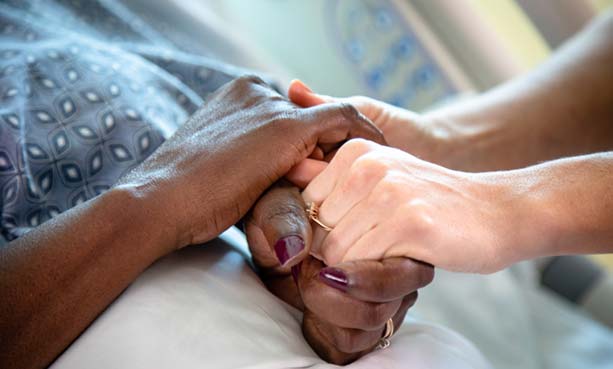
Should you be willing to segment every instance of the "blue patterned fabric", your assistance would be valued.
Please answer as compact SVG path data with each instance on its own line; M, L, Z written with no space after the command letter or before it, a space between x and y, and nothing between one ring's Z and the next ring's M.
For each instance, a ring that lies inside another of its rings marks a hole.
M0 2L0 197L2 245L55 216L102 193L113 185L119 177L144 160L201 104L206 95L240 74L240 70L227 67L203 57L188 54L176 49L118 3L111 1L17 1Z

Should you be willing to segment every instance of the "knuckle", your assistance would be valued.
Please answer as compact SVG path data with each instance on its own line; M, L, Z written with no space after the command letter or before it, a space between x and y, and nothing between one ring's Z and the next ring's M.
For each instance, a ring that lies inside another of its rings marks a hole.
M428 234L433 229L433 220L429 205L423 201L415 199L400 207L399 211L400 215L398 218L408 226L415 233L422 235Z
M366 287L371 291L370 293L376 300L381 300L387 297L391 288L389 281L381 279L376 279L367 284Z
M342 242L341 236L340 236L333 232L327 235L322 245L320 251L324 260L327 265L333 265L340 261L345 248Z
M235 79L235 84L241 86L247 86L255 84L262 85L266 85L266 84L259 76L255 75L244 75Z
M340 147L339 151L338 151L337 155L342 156L348 155L353 156L357 155L359 156L373 149L373 143L367 140L360 138L356 138L348 141Z
M323 359L333 364L340 365L344 365L349 363L357 358L358 356L343 352L337 348L330 334L324 333L318 323L318 318L308 311L304 314L303 325L303 332L306 339L317 354Z
M380 160L372 155L367 154L362 156L355 160L351 167L349 172L351 176L356 177L363 180L368 179L374 177L380 177L384 176L388 169L388 166L386 162Z
M375 329L384 325L388 318L387 313L387 309L385 304L377 304L373 303L369 308L364 311L363 319L364 329L370 330L371 329Z
M336 348L338 350L345 353L351 353L359 350L358 346L359 344L358 337L356 333L346 329L339 328L332 331L332 343Z
M350 120L358 120L360 117L360 113L356 108L356 107L351 104L347 102L341 102L337 105L340 111L344 116Z
M376 201L384 207L389 208L390 206L397 207L399 202L403 201L402 200L404 190L403 187L398 185L398 183L388 176L384 176L377 185L374 190L374 194ZM399 215L404 215L404 212Z
M214 94L219 99L229 99L244 107L252 107L269 99L277 93L259 77L252 75L243 75L227 83ZM228 102L223 101L224 105Z

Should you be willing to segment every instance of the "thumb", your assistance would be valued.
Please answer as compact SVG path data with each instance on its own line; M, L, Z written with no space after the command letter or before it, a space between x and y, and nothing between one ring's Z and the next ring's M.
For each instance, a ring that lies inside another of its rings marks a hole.
M309 255L311 243L311 226L305 210L305 205L298 188L285 181L280 181L263 195L253 208L250 218L247 223L247 236L250 249L255 263L260 267L276 273L289 273L292 266L296 265Z
M302 107L310 107L318 105L325 103L336 102L337 99L328 96L316 94L305 84L301 81L296 79L291 82L288 91L288 96L292 102Z
M380 260L362 260L350 261L321 269L319 273L319 279L328 285L342 291L355 298L363 301L378 302L387 302L400 299L427 285L434 279L434 269L431 265L407 258L399 257L393 257Z

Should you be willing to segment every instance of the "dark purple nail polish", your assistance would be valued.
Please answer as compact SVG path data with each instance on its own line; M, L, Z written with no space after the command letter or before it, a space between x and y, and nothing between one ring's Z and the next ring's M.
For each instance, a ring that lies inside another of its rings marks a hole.
M347 276L343 270L337 268L327 267L319 271L319 276L322 281L328 285L344 292L348 291L348 280Z
M275 243L274 249L278 259L282 265L286 265L287 261L291 259L300 253L305 247L303 239L299 236L295 235L291 235L280 239Z

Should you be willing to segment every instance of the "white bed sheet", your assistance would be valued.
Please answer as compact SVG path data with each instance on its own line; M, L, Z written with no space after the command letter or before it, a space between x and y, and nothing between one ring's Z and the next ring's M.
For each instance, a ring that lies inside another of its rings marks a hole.
M150 267L125 291L51 367L52 369L111 368L147 369L154 368L267 368L331 368L336 366L325 363L312 351L304 339L300 327L300 313L269 293L246 262L244 250L217 239L208 245L186 249L172 254ZM411 368L471 369L489 368L488 364L473 345L456 333L436 325L418 322L408 318L394 337L392 347L377 351L351 364L347 368Z
M195 248L175 253L153 265L56 361L52 368L289 368L299 367L330 368L311 351L301 335L298 312L268 293L245 262L243 239L231 237L232 246L216 240L212 247ZM494 366L499 369L582 368L613 369L613 332L539 287L531 263L526 263L489 276L456 274L438 271L433 284L424 289L406 322L394 337L392 348L364 357L350 367L357 368L488 368L487 362L471 344L453 331L459 332L473 342ZM220 59L268 72L284 82L288 81L282 68L270 64L263 55L255 55L247 35L239 42L226 34L227 26L210 12L189 13L183 0L126 0L126 5L154 22L158 19L173 23L195 37L207 36L207 45Z

